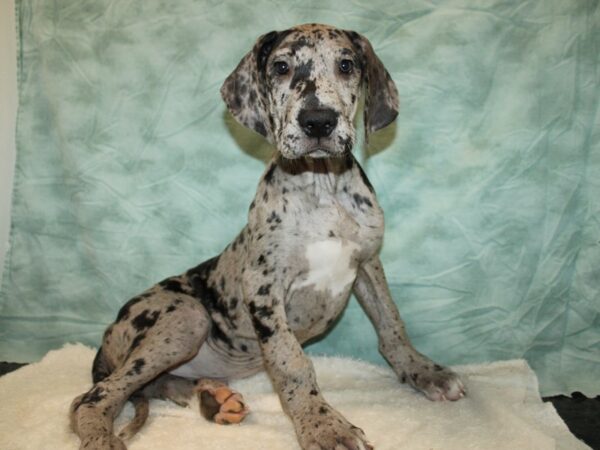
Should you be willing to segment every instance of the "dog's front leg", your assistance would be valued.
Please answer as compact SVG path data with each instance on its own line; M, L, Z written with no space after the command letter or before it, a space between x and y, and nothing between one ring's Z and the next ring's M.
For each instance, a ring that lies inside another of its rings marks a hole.
M265 367L280 398L283 407L293 422L301 447L306 450L361 450L372 449L362 431L350 423L338 412L326 402L319 389L314 369L310 360L304 353L299 342L288 325L284 306L283 289L277 288L273 283L266 283L255 286L254 295L249 296L246 303L262 350Z
M377 255L359 267L358 275L354 285L354 293L374 325L379 338L379 349L403 382L408 381L412 386L421 391L431 400L457 400L465 396L465 388L457 375L452 371L433 362L428 358L415 350L409 339L397 308L391 296L382 265Z

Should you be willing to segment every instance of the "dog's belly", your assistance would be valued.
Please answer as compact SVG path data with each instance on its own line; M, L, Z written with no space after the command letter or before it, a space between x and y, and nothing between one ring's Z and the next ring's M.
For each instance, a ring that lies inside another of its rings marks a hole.
M325 239L315 241L307 245L304 252L304 270L297 274L290 287L289 294L286 300L286 312L289 325L301 343L327 330L343 310L348 301L353 283L356 277L358 264L357 255L361 247L354 242L343 239Z
M205 378L223 380L242 378L255 374L263 369L263 361L259 350L255 355L246 353L237 357L220 350L215 346L213 341L209 338L201 347L195 357L175 369L170 371L171 374L191 379L198 379Z

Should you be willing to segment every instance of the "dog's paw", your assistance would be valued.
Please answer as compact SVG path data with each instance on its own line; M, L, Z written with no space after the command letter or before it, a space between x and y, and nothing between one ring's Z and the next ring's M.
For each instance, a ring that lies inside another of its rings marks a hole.
M363 431L349 422L339 413L327 405L322 405L303 419L299 420L296 426L297 432L301 446L305 450L373 450L374 448L367 440Z
M222 387L203 389L199 391L201 414L207 419L215 422L219 424L236 424L241 422L249 412L249 410L240 394L232 390L226 386L220 386Z
M447 400L454 401L459 400L466 395L466 389L458 375L451 370L437 364L430 363L417 366L418 368L411 370L403 376L403 381L407 381L416 389L422 392L429 399L433 401L442 401Z

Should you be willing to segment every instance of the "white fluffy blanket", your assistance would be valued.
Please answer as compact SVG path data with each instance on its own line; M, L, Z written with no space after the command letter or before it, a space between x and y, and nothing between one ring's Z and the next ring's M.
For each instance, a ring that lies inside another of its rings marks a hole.
M459 402L433 403L407 386L399 384L391 370L348 359L319 357L313 358L320 385L326 398L352 422L363 429L377 450L392 449L559 449L572 450L589 448L571 435L551 404L543 404L539 397L536 377L526 363L520 360L454 368L465 378L469 396ZM0 449L14 450L27 449L78 449L78 439L69 431L67 413L71 399L90 387L90 369L95 350L79 345L70 345L60 350L48 353L43 360L0 378ZM265 373L233 383L233 387L242 393L252 412L241 425L222 426L207 422L199 415L197 402L185 409L164 401L152 400L150 416L142 431L128 443L130 450L175 449L279 449L283 450L298 449L292 425L282 409ZM117 428L132 416L132 409L128 404L117 421Z

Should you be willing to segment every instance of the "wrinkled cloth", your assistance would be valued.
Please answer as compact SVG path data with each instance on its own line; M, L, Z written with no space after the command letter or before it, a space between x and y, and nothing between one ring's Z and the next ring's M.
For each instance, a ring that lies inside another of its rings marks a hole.
M537 373L543 394L600 393L600 134L599 103L600 8L597 1L469 0L388 2L327 0L296 2L195 1L21 0L17 2L19 103L16 166L10 247L0 295L0 360L32 361L69 341L95 345L123 302L165 277L179 273L220 252L241 230L258 180L273 150L261 137L235 123L219 97L219 87L260 34L306 22L322 22L366 34L398 86L402 107L396 124L370 137L369 147L354 150L376 190L386 215L386 232L381 256L392 291L417 349L447 365L525 358ZM308 351L353 356L383 365L373 328L354 299L333 331Z
M432 402L406 385L401 385L391 370L349 359L330 357L314 357L314 363L324 397L349 420L364 431L377 450L486 449L506 450L529 449L583 450L589 448L571 434L550 403L543 403L539 397L536 377L524 360L456 367L469 388L468 396L457 402ZM73 398L90 388L89 368L95 352L81 345L70 345L60 350L51 352L39 363L23 368L0 379L0 391L2 418L0 425L0 447L14 450L63 449L78 449L78 438L69 431L67 410ZM187 409L167 401L151 400L149 419L139 433L127 443L130 450L175 449L225 449L229 450L255 448L258 438L261 449L276 450L299 449L292 424L285 414L266 374L262 373L231 384L233 388L242 394L251 412L240 425L221 426L207 421L200 416L197 398L192 399ZM133 408L128 403L114 426L119 431L133 416Z

